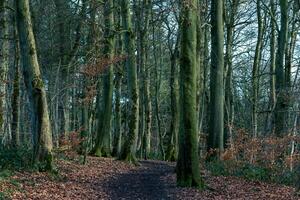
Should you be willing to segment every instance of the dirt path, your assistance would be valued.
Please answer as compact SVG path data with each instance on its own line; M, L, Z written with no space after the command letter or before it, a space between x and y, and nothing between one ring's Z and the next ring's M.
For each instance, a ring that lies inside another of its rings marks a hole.
M46 200L48 199L53 200L59 199L68 200L84 200L109 199L113 200L124 199L135 200L139 199L144 200L183 199L219 200L244 199L250 200L254 199L291 200L298 199L293 196L293 188L257 182L249 181L233 177L213 177L209 176L205 177L205 183L215 190L214 191L208 190L201 191L190 188L182 188L176 187L175 164L166 162L156 161L141 161L140 166L136 167L122 162L111 159L99 158L89 158L89 165L80 165L77 161L61 160L57 162L61 176L57 177L50 176L45 173L18 173L13 177L15 181L19 183L17 190L11 194L12 199L21 200L39 199Z
M105 191L110 195L111 199L170 199L171 197L169 193L170 189L176 189L175 184L169 184L165 182L164 178L174 173L174 167L170 164L164 162L152 161L140 161L141 166L137 170L133 170L128 173L119 175L111 181L106 182L108 186Z

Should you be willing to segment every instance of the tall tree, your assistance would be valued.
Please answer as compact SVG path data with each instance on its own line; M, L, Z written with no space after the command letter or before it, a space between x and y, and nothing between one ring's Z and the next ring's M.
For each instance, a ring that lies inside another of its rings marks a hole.
M150 0L143 0L144 13L143 14L144 21L143 26L144 27L140 32L141 54L141 65L143 72L143 84L142 82L144 95L145 125L145 130L143 138L143 142L144 158L147 159L149 155L151 146L151 136L152 114L152 110L150 94L150 77L148 62L148 56L147 52L148 48L148 44L147 40L150 14L150 10L152 7Z
M227 6L225 15L226 33L226 45L224 65L225 73L225 102L224 106L225 116L225 122L224 139L225 147L229 141L231 146L232 145L233 133L232 134L233 129L234 117L234 110L233 87L233 50L235 31L235 22L240 2L240 0L235 0L231 1L227 1Z
M128 134L119 159L125 160L131 162L136 162L136 141L138 132L139 104L137 72L135 53L135 49L134 34L132 26L130 10L130 5L129 0L121 0L122 16L123 28L125 32L124 35L124 41L125 53L127 56L126 62L127 74L127 82L128 82L130 110L128 126Z
M285 130L285 122L286 124L285 117L285 112L287 107L286 100L287 97L285 91L285 80L284 61L284 57L287 45L288 35L288 5L289 5L288 1L284 0L280 0L280 10L281 14L280 21L281 21L280 30L278 36L278 44L276 56L276 85L275 83L276 91L276 95L275 118L275 134L278 136L282 136Z
M197 102L196 103L197 89L197 65L197 53L196 49L197 43L197 0L190 0L181 2L181 20L180 24L181 34L180 72L180 118L179 141L179 152L176 173L177 171L177 185L190 187L192 186L202 188L204 184L201 178L200 173L198 150L197 112L196 108Z
M16 0L17 10L16 8L17 16L17 26L19 37L21 57L23 68L23 75L27 92L29 98L31 113L33 138L34 146L34 162L41 163L45 170L52 170L52 137L51 128L49 120L48 108L45 87L42 78L39 65L36 48L35 40L33 32L32 25L29 2L29 0Z
M179 34L177 34L177 40L174 49L171 49L171 47L169 47L170 51L170 60L171 68L170 83L169 81L170 86L170 90L171 102L170 101L171 109L171 117L170 128L167 134L167 139L166 160L173 161L177 160L177 152L178 148L177 147L178 143L177 139L178 139L179 117L179 100L178 79L178 69L179 39Z
M102 105L98 105L102 102L98 102L97 108L98 116L97 115L98 122L97 135L96 142L94 150L94 154L98 156L106 156L106 157L111 155L110 141L111 135L112 106L113 98L112 99L113 93L113 77L114 73L113 71L113 67L111 63L113 59L114 51L114 27L113 4L113 0L109 0L105 2L104 19L105 23L104 40L104 47L103 52L104 58L108 63L108 67L105 72L103 80L103 98Z
M224 3L223 0L212 0L211 3L211 55L210 90L210 96L211 94L210 103L210 116L209 129L208 146L208 150L218 150L220 154L224 149L224 51L223 53L224 45L224 34L223 27L224 29L223 14L223 7Z
M274 119L273 112L275 107L276 99L276 89L275 85L276 81L275 77L276 63L276 33L275 35L276 27L276 23L275 19L272 18L271 20L271 24L270 44L270 95L269 99L270 107L269 105L270 111L270 115L268 116L269 118L267 123L269 123L267 125L270 131L273 132L274 126ZM275 16L276 10L276 8L274 0L272 0L270 1L271 17L274 16Z
M263 25L264 23L262 17L261 8L261 4L260 0L257 0L257 4L256 9L257 13L258 31L257 42L255 52L254 61L252 71L252 132L254 137L257 137L258 125L258 110L259 80L259 74L260 68L259 70L260 64L262 51L263 35Z

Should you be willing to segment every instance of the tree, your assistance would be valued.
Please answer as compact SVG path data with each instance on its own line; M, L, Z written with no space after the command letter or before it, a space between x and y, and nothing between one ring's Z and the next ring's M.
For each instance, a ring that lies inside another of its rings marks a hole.
M210 90L210 117L209 128L208 145L207 147L209 151L214 150L212 151L218 150L220 154L224 149L224 51L223 53L224 45L224 34L223 27L224 29L223 20L223 6L224 2L220 0L212 0L211 3L211 53Z
M284 131L286 131L285 128L286 127L285 122L285 114L287 106L286 98L288 98L285 94L285 81L284 60L284 56L286 49L287 45L288 33L288 1L284 0L280 0L281 21L280 30L280 31L278 35L278 44L276 56L276 71L275 69L276 77L276 81L275 85L276 93L275 119L275 134L278 136L283 136Z
M113 77L114 73L113 71L113 67L111 63L113 59L114 49L114 29L113 2L114 1L110 0L105 2L104 21L105 19L104 43L104 47L103 51L104 59L109 63L104 75L103 82L103 101L98 103L97 107L98 117L97 115L98 122L96 143L94 148L93 153L98 156L105 156L107 157L111 155L110 143L111 131L112 110L113 94Z
M179 152L176 171L177 175L177 184L181 186L192 187L190 186L203 188L204 184L201 178L200 173L198 153L198 138L196 105L197 85L197 66L196 59L197 51L196 53L197 37L197 0L189 0L181 3L181 20L180 24L181 34L180 70L180 117L179 140Z
M139 107L138 85L137 76L137 69L136 65L135 50L134 33L132 27L130 8L129 0L121 0L122 18L124 32L124 41L125 53L127 56L126 63L127 73L127 77L129 93L129 109L130 114L129 115L128 134L120 156L120 159L136 163L136 140L138 132L138 127L139 115L138 117Z
M40 163L47 170L52 170L52 138L51 127L49 119L48 108L45 87L42 78L39 65L36 48L35 40L32 28L32 24L30 11L29 4L29 0L16 0L17 10L17 26L19 37L20 47L23 75L27 92L29 98L31 113L32 125L32 129L34 149L34 163Z
M260 0L257 0L257 9L258 31L257 41L255 53L253 66L252 73L252 132L254 137L257 137L258 125L258 109L259 87L259 78L260 64L262 51L263 33L263 25L264 23L262 18Z
M275 19L271 19L271 23L270 46L270 93L269 102L270 114L269 118L267 122L268 123L267 125L269 128L271 132L273 132L274 126L274 119L273 112L275 107L276 99L276 89L275 85L276 81L275 77L276 63L276 33L275 35L276 27L276 23ZM275 16L276 10L274 0L271 0L270 2L271 16Z
M233 138L234 109L233 88L233 65L233 50L235 31L235 22L240 2L240 0L235 0L233 1L228 1L228 5L226 8L225 18L226 30L226 47L224 60L225 80L224 85L225 83L225 105L224 103L225 118L224 123L225 121L224 139L225 147L229 141L231 146L233 142L232 140Z
M178 56L179 52L178 48L179 44L178 44L179 39L177 37L177 40L174 49L170 49L170 60L171 66L170 85L170 89L171 103L170 101L171 109L171 117L170 128L168 132L167 139L166 160L171 161L175 161L177 158L178 135L179 121L179 104L178 98L179 100L178 81Z

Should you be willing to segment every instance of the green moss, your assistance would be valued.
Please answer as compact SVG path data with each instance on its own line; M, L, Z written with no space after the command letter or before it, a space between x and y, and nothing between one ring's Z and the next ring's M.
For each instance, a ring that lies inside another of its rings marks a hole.
M138 161L136 157L131 153L127 155L126 156L124 159L120 159L131 164L138 165Z
M187 176L189 177L186 177L182 179L177 179L177 185L180 187L193 187L201 190L206 188L206 186L202 180L196 180L191 176Z
M172 141L171 142L168 146L167 150L166 151L166 160L169 161L173 162L176 161L177 157L176 159L176 151L175 146Z
M39 171L46 172L46 171L48 172L52 172L54 169L53 161L53 157L52 153L48 153L48 154L39 160L35 161L34 166L36 166Z
M32 84L34 89L42 89L44 86L42 79L38 76L35 76L33 79Z
M102 155L101 149L99 147L95 147L91 153L89 153L93 156L97 157L101 157Z

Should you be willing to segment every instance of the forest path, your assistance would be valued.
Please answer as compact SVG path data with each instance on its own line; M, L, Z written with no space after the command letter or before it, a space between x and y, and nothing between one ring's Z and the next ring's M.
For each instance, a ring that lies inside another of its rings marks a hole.
M150 200L181 199L194 200L198 199L205 200L240 200L244 199L250 200L254 199L291 200L298 199L293 196L293 188L280 185L275 185L254 181L250 181L234 177L216 177L206 174L204 178L207 185L215 190L206 190L200 191L193 188L182 188L176 186L175 163L147 160L149 161L139 161L140 165L136 166L109 158L101 158L89 157L87 165L82 165L77 154L56 160L56 164L59 170L59 176L54 176L47 173L18 172L12 177L14 184L7 183L5 187L11 191L11 199L18 200L28 200L32 199L41 200L97 200L101 199L106 200ZM1 191L1 182L0 184L0 193Z
M170 190L175 189L177 185L168 183L165 178L174 174L175 169L174 164L165 162L157 161L139 161L140 166L136 170L132 170L127 173L118 175L113 179L108 181L107 184L106 193L107 191L112 199L170 199L172 195L169 194Z

